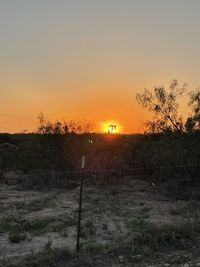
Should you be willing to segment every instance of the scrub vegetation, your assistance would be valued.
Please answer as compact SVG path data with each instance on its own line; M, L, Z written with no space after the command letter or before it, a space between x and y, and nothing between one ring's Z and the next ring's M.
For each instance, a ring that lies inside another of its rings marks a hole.
M200 266L200 249L199 245L200 229L200 179L199 175L200 159L200 95L199 91L189 94L191 111L190 116L184 120L179 111L179 100L187 91L187 86L179 87L177 81L173 81L168 89L161 86L137 95L137 101L154 115L152 120L146 123L146 132L142 134L100 134L92 133L92 124L88 122L51 122L40 113L37 133L17 134L0 134L0 256L1 266L134 266L182 266ZM82 155L86 155L86 164L84 172L84 181L80 255L76 254L76 240L77 218L79 191L81 173L80 168Z

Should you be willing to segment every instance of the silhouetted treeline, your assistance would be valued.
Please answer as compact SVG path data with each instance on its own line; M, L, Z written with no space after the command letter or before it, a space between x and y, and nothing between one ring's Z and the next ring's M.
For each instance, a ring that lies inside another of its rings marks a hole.
M170 191L183 192L186 187L192 190L189 194L196 195L200 195L200 135L198 131L193 133L150 134L144 135L119 135L97 134L83 134L79 135L73 134L60 135L48 134L28 134L0 135L0 155L1 171L4 172L11 170L20 170L27 172L44 170L67 171L76 171L80 170L80 162L82 154L86 154L86 171L111 170L117 170L125 174L131 174L137 178L146 179L157 185L161 184L165 185L165 189Z

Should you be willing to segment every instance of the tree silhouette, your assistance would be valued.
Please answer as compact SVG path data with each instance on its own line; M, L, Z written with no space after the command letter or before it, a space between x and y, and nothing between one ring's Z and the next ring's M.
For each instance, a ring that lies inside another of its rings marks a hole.
M44 113L41 112L38 117L38 122L37 133L42 134L51 134L55 135L70 134L68 133L75 134L91 133L95 125L91 122L86 120L78 121L71 120L67 122L65 121L61 122L61 121L52 122L47 119L44 114Z
M190 95L190 100L189 104L192 108L192 110L193 114L187 119L186 125L186 129L188 132L200 130L200 91L199 88L196 92L192 92Z
M154 114L153 120L146 123L147 129L150 132L184 132L184 125L183 120L178 111L179 107L178 100L182 96L186 89L186 84L179 88L177 80L173 80L170 85L168 89L162 86L156 87L151 91L145 89L142 94L137 94L136 98L139 104L140 104Z

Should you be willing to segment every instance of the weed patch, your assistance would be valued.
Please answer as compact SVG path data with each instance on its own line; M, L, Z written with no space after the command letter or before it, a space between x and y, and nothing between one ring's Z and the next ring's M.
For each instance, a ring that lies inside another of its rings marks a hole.
M12 243L20 243L18 242L22 241L26 239L26 234L21 232L16 231L14 232L10 232L9 235L9 241Z
M15 205L17 210L21 210L23 213L27 213L39 211L43 210L45 208L52 207L53 205L52 198L48 197L45 197L47 198L33 200L28 203L22 202L17 202Z
M83 224L81 233L81 237L84 238L94 236L96 233L96 229L92 221L90 221L86 222L85 224Z
M129 240L128 242L133 251L140 253L147 251L150 253L150 251L161 251L167 248L183 248L187 247L188 243L196 238L196 235L200 233L200 229L199 222L191 222L180 225L166 225L158 226L152 223L146 222L143 220L133 219L135 220L130 221L128 226L129 228Z
M35 219L31 221L23 220L17 217L9 216L10 217L5 217L0 220L0 233L10 232L14 233L21 232L27 232L39 234L44 232L45 228L52 222L56 219L52 218Z
M192 200L194 201L190 201L187 203L182 207L172 209L170 212L171 215L181 215L183 217L187 218L191 218L191 217L195 219L196 219L200 218L200 203L198 201Z

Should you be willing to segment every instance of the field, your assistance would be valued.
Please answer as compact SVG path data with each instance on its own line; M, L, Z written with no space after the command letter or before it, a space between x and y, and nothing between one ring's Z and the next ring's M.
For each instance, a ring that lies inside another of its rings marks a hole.
M199 241L200 233L200 185L199 181L200 151L200 137L198 133L186 134L119 135L84 134L80 135L70 134L66 135L54 134L41 135L37 134L18 134L14 135L4 134L0 135L0 266L34 267L67 266L71 267L86 266L90 267L113 266L200 266L200 245ZM76 254L76 246L79 196L80 188L80 160L82 154L86 154L86 162L84 178L83 203L81 228L80 253Z
M63 184L62 188L40 190L36 186L35 190L28 190L24 188L24 181L30 178L29 174L11 171L5 174L0 186L0 252L1 266L135 266L200 266L200 245L199 241L200 231L199 219L200 213L200 204L196 201L175 200L162 193L161 188L148 181L141 181L138 177L117 175L101 176L96 175L85 176L84 187L80 255L76 255L76 232L79 189L79 181L76 177L68 178ZM45 175L43 174L35 173L30 175Z
M135 0L79 0L73 1L37 0L0 0L0 68L1 72L0 87L0 267L200 267L200 88L199 84L200 54L200 1L162 0L143 1Z

